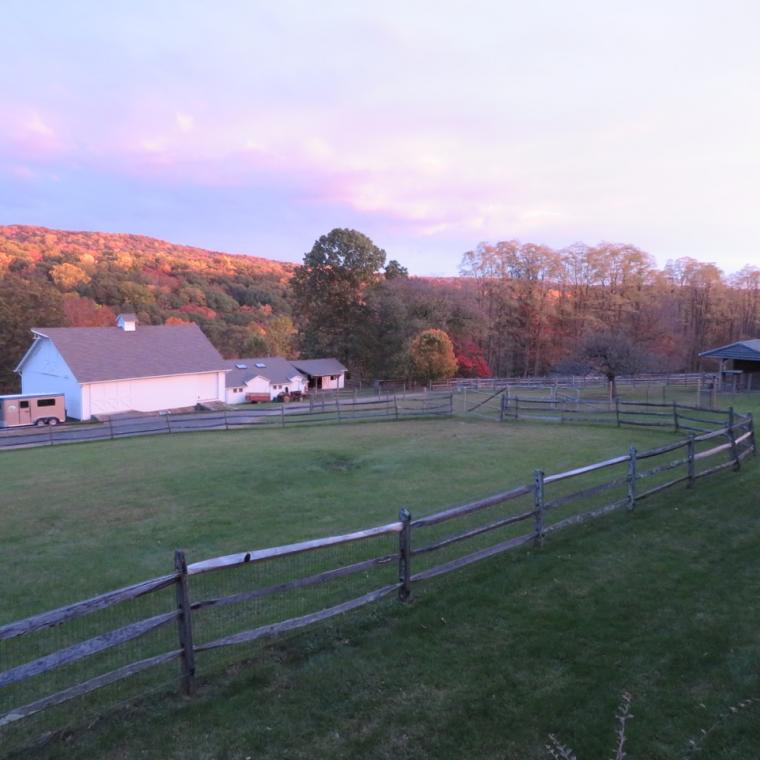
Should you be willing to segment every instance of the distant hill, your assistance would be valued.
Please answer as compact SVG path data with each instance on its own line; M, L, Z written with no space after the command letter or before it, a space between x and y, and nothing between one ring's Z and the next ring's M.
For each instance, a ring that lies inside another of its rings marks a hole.
M30 341L29 327L34 325L65 326L110 325L119 311L134 311L145 325L188 321L197 322L225 356L291 353L294 331L286 288L296 265L258 257L217 252L138 235L54 230L37 226L9 225L0 227L0 388L13 391L18 385L12 370Z

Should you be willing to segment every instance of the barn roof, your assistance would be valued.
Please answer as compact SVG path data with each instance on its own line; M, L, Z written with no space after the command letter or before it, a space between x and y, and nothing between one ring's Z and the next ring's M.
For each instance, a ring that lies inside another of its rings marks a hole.
M126 331L116 327L81 327L33 328L32 332L40 339L49 339L59 352L78 382L82 383L210 372L228 370L228 365L196 324L179 325L141 326L136 331ZM19 364L17 371L21 371L28 358L34 353L33 346Z
M722 359L732 359L756 361L760 361L760 339L747 339L749 340L740 341L700 353L700 357Z
M230 370L226 379L226 387L235 387L244 385L253 378L259 376L264 378L271 383L284 384L301 375L292 363L281 357L254 357L237 359L228 361L227 365Z
M326 359L294 360L293 363L296 368L307 375L321 377L319 376L337 375L347 371L347 368L334 358L324 358Z

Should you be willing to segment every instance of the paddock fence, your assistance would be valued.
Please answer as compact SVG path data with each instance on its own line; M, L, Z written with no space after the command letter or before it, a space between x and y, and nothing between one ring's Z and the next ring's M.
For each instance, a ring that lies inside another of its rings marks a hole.
M556 375L513 377L468 378L455 378L430 384L431 390L495 390L509 387L516 388L537 387L584 388L607 387L608 381L604 375L587 374L585 375ZM663 386L684 389L694 389L704 386L714 378L715 373L653 373L630 375L621 375L616 378L616 383L619 388L637 388L649 386Z
M694 489L703 478L728 470L739 470L756 448L752 416L725 411L723 422L714 429L643 451L630 450L605 460L550 475L538 468L521 484L472 502L414 518L407 509L401 509L397 520L376 527L270 548L258 548L190 563L182 550L175 551L173 569L167 574L0 626L0 747L11 747L45 731L60 730L61 725L82 725L83 719L154 692L165 694L180 685L183 694L192 695L200 677L210 678L217 669L262 654L261 643L276 646L290 633L370 605L382 614L376 603L388 597L409 598L414 585L526 545L540 547L555 532L622 509L633 512L639 502L681 483Z
M276 408L246 408L222 411L114 416L103 422L50 426L17 428L0 431L0 449L55 445L78 442L108 440L144 435L155 435L196 431L231 430L252 427L284 427L294 425L338 424L352 421L397 420L453 415L453 393L423 393L418 395L387 395L377 398L344 399L340 397L315 399L307 403L281 404Z
M676 432L683 431L702 433L722 427L732 427L735 415L733 407L727 410L681 404L675 401L665 403L634 401L628 401L618 398L613 401L596 401L558 397L547 399L510 395L506 392L500 392L497 397L492 395L473 410L483 415L498 415L500 421L523 420L578 424L594 424L672 429Z

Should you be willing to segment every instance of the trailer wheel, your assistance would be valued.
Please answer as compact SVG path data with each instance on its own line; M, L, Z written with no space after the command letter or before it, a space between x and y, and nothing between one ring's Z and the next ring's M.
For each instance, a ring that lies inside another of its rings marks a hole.
M40 418L35 421L35 426L43 426L46 424L46 420L44 418Z
M52 417L54 418L50 418L46 421L48 425L53 426L55 426L59 424L59 422L58 418Z

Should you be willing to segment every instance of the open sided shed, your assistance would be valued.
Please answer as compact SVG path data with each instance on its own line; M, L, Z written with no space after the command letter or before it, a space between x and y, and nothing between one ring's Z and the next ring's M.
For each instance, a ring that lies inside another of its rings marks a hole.
M760 339L747 339L706 351L699 354L700 358L717 360L720 364L721 385L723 389L736 391L747 390L760 390Z

